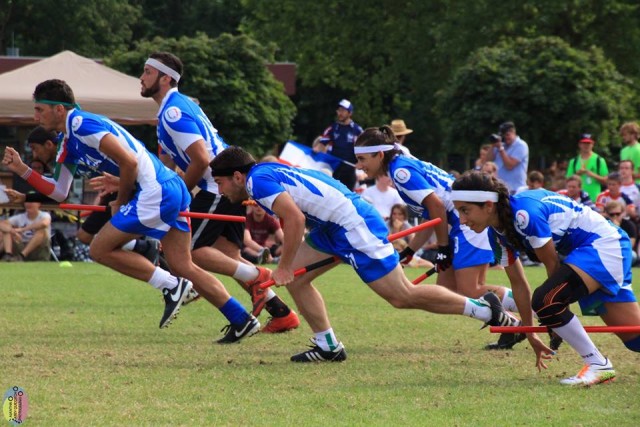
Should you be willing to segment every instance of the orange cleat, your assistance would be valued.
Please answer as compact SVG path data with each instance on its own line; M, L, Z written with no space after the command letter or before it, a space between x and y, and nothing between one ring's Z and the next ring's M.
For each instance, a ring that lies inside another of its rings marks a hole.
M265 325L261 331L263 333L279 333L286 332L292 330L296 328L300 325L300 321L296 313L292 309L287 316L274 318L275 317L270 318L266 325Z

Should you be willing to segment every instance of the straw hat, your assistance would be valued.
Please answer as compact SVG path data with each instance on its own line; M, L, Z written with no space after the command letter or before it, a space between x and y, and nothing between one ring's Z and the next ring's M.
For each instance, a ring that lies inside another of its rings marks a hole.
M414 131L412 129L408 129L405 124L404 120L398 119L391 121L391 127L393 131L396 136L401 136L410 134Z

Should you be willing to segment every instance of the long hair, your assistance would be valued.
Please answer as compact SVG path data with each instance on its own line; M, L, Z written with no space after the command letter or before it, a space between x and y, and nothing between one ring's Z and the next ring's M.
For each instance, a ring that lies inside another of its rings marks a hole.
M365 129L363 133L356 138L355 146L366 146L389 145L393 145L399 142L398 141L391 127L387 125L383 125L383 126L375 128L374 127ZM394 157L402 152L400 149L395 149L383 152L384 155L382 163L382 167L385 174L388 170L388 165Z
M498 192L498 201L496 204L496 212L498 216L499 227L499 231L505 234L509 243L519 250L526 250L521 241L520 234L516 231L514 223L514 217L509 197L509 191L505 184L495 177L488 174L476 171L468 171L453 182L452 190L483 191ZM483 207L484 202L469 202Z

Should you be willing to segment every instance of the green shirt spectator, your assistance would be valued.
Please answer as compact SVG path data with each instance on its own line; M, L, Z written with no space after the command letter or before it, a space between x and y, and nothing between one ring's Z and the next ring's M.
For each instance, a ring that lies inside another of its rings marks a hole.
M626 145L620 152L620 160L629 160L633 162L634 168L634 178L636 183L640 184L640 145L638 142L638 138L640 134L640 126L634 122L627 122L621 126L620 131L621 138Z
M593 146L595 142L592 138L590 134L583 134L579 141L579 154L574 158L570 159L566 175L567 179L575 174L581 177L582 185L582 190L588 194L593 203L602 190L602 186L606 184L609 171L605 159L593 152Z

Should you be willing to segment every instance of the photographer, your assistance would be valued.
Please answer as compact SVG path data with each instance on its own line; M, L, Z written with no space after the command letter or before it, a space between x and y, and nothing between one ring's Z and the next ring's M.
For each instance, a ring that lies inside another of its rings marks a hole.
M494 161L498 167L498 178L506 184L509 190L510 194L514 194L519 187L526 185L527 174L529 155L529 149L527 143L516 134L516 129L513 121L500 124L498 134L493 134L489 137L493 147L488 154L488 160Z

